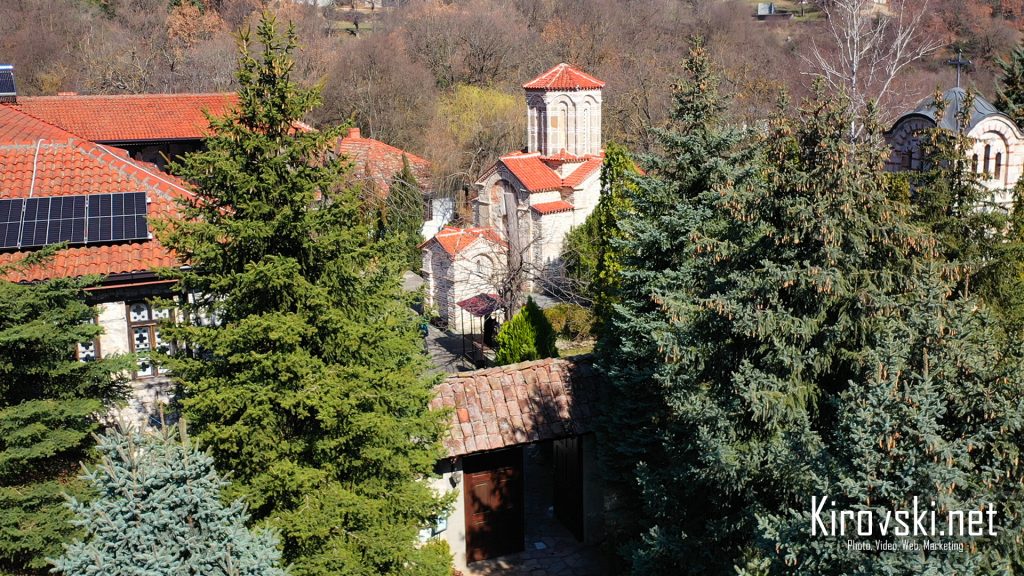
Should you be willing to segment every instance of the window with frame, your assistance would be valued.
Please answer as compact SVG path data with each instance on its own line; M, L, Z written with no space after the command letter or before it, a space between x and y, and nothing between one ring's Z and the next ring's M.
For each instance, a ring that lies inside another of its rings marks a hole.
M172 319L171 308L156 308L145 302L133 302L127 304L130 349L132 353L139 354L138 367L135 373L135 377L150 377L164 374L165 370L153 361L150 355L154 351L165 354L171 351L170 344L161 338L160 329L160 323Z
M75 348L75 359L81 362L90 362L101 358L100 343L98 334L93 340L85 342L78 343ZM97 322L96 318L93 318L88 322L95 325Z

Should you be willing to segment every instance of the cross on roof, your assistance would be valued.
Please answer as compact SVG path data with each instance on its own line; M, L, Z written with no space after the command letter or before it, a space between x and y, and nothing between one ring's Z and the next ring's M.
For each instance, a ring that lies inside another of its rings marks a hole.
M964 60L962 57L962 50L958 49L956 59L951 59L946 61L946 65L956 66L956 87L960 89L961 81L961 69L968 67L973 63L969 60Z

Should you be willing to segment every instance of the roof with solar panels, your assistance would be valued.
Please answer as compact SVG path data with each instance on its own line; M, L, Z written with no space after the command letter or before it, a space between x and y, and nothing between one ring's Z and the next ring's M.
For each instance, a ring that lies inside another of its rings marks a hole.
M159 171L155 166L131 160L125 151L88 141L9 106L0 106L0 266L19 260L27 253L47 245L65 242L69 245L44 265L8 272L6 278L15 281L35 281L58 277L107 276L144 272L177 264L177 257L153 237L152 219L172 216L177 210L176 200L190 195L184 182Z

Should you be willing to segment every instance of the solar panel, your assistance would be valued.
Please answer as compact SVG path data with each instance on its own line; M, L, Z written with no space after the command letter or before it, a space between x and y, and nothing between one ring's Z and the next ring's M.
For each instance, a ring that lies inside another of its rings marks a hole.
M20 199L0 200L0 249L14 249L31 248L64 242L74 245L149 239L146 193L133 192L129 193L99 194Z
M6 249L18 247L19 235L21 227L22 210L24 203L24 199L11 199L7 200L0 200L0 247Z
M0 65L0 102L16 102L16 90L14 80L13 65Z

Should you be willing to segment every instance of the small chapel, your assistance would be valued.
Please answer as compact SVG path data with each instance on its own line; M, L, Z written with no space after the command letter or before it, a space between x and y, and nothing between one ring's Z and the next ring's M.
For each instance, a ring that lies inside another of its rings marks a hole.
M421 245L423 252L422 271L427 290L427 301L450 329L461 332L480 331L485 317L497 312L500 286L513 267L522 278L522 291L547 291L563 277L561 255L565 235L575 226L580 225L594 209L600 196L600 171L604 156L601 134L601 110L603 81L563 62L524 84L527 119L526 147L502 156L477 179L471 192L472 226L467 228L446 227Z
M981 176L981 181L993 194L993 199L1006 207L1012 202L1011 191L1021 177L1024 164L1024 135L1014 121L979 94L974 94L965 133L973 140L973 146L969 153L970 167ZM945 91L942 97L945 104L944 112L939 116L934 96L925 99L913 110L899 117L885 136L892 149L892 154L886 166L887 170L894 171L922 170L924 162L920 138L923 131L937 127L955 131L960 129L957 119L968 102L966 89L956 87Z

